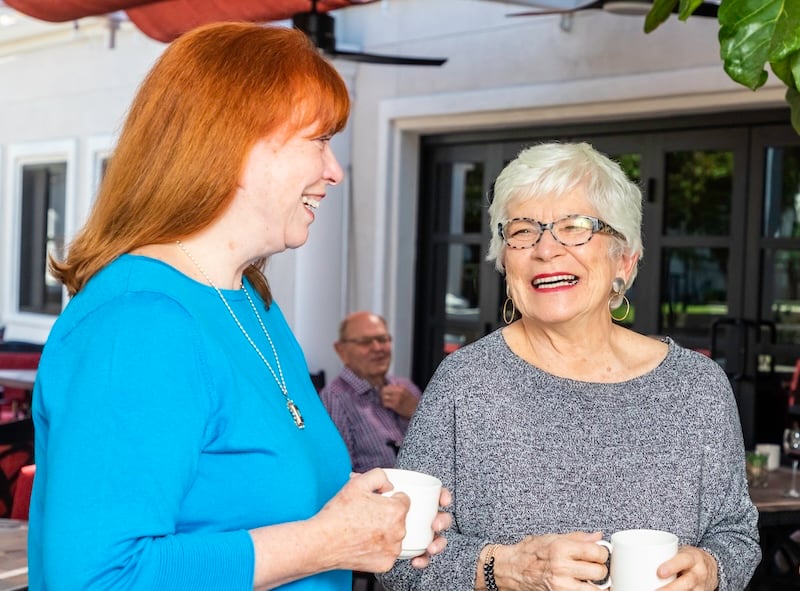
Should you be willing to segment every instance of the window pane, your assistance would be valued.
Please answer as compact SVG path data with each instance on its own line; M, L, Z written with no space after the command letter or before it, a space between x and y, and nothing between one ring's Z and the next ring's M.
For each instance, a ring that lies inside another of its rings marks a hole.
M450 245L448 249L447 284L445 307L447 317L462 320L477 320L479 313L479 279L481 258L479 245Z
M444 341L443 350L446 355L465 345L475 341L484 336L484 334L477 326L472 328L466 327L450 326L444 336Z
M763 232L765 237L773 237L796 238L800 237L800 147L777 148L771 147L766 150L765 159L766 165L765 176L764 225Z
M22 172L22 205L20 251L19 311L57 315L62 310L62 287L48 271L48 255L60 256L65 247L64 234L65 195L66 189L66 162L23 166Z
M664 234L672 236L704 235L709 236L727 236L730 231L730 220L732 188L733 154L729 152L691 151L679 151L666 154L664 225Z
M641 154L635 153L629 154L621 154L612 156L613 160L617 161L622 169L633 183L640 184L641 176Z
M765 280L761 282L761 297L764 319L770 320L776 324L777 334L777 342L783 344L800 344L800 250L765 250L763 254L763 268L765 272Z
M437 233L455 234L478 233L482 232L482 214L486 206L486 197L483 190L484 167L482 163L463 162L445 164L439 175L440 181L447 184L439 191L440 200L437 204L434 224Z
M664 276L660 306L660 332L674 337L685 336L709 337L711 323L716 319L728 315L727 288L728 251L724 248L673 248L664 250L662 269Z
M479 245L462 245L454 244L448 246L447 283L445 295L445 317L444 352L447 353L482 336L479 323L480 313L479 306L481 251Z

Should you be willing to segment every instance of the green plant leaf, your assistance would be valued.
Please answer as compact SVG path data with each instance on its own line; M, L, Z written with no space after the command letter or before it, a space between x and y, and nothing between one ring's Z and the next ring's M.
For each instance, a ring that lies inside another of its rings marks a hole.
M733 80L754 90L762 86L766 82L768 75L765 67L774 43L773 39L778 26L778 22L784 11L785 0L725 0L720 6L718 17L721 27L719 33L720 50L725 70Z
M769 61L780 61L796 53L800 50L800 3L796 0L785 0L776 23L769 54Z
M679 17L680 20L685 21L689 18L700 5L703 4L704 0L680 0Z
M800 135L800 93L796 88L790 87L786 93L786 102L790 105L791 121L792 125L795 131Z
M781 61L777 61L770 64L773 71L778 78L785 83L787 87L794 87L794 79L789 60L783 60Z
M653 4L645 19L645 25L644 29L646 33L650 33L669 18L677 5L678 8L678 18L683 21L687 20L705 0L654 0Z
M645 22L644 29L647 34L654 30L669 17L679 0L655 0L652 7L645 18Z
M800 0L724 0L720 5L718 13L720 51L724 69L731 79L753 90L759 89L768 79L766 68L768 62L774 74L787 86L786 100L791 110L791 120L794 128L800 135ZM650 33L668 18L677 5L680 19L686 21L704 0L655 0L645 20L645 32Z
M798 92L798 83L800 83L800 7L793 5L791 7L787 4L781 12L777 21L769 54L770 65L776 76L787 86L786 101L790 108L791 123L796 132L800 135L800 92Z

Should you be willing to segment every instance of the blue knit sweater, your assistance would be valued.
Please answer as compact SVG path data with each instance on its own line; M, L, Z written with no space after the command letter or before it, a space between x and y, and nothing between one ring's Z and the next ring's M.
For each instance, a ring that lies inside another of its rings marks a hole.
M427 569L415 570L402 561L381 579L388 590L469 591L474 588L478 553L487 542L514 544L526 536L575 531L602 531L606 540L617 530L640 528L663 529L677 534L681 544L695 545L711 553L719 563L720 591L742 591L760 560L756 511L748 495L741 428L728 378L716 363L669 340L668 356L653 371L621 383L587 383L556 377L525 362L510 350L499 330L445 358L427 388L407 433L397 465L437 475L453 493L454 526L447 532L448 546Z
M296 428L276 381L241 333L215 291L150 258L125 254L97 274L71 302L57 321L45 346L34 394L37 469L30 511L29 558L31 591L157 591L252 590L255 551L247 529L311 517L344 485L350 470L348 452L312 386L304 357L277 304L264 311L251 285L247 284L278 352L289 392L304 416L305 430ZM264 355L275 365L269 345L243 292L225 289L224 295ZM297 591L349 591L350 573L336 570L284 586Z

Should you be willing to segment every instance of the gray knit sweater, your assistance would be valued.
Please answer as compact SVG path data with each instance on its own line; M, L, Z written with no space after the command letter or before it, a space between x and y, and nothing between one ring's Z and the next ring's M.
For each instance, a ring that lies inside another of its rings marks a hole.
M643 376L613 384L579 382L549 375L521 359L509 349L499 330L445 358L429 384L409 428L396 465L436 475L453 493L454 526L446 533L448 547L424 570L411 569L408 561L398 561L392 570L378 578L389 590L472 591L480 549L489 542L514 544L527 535L601 530L607 540L617 530L651 527L674 532L683 544L695 545L711 553L719 561L719 591L743 591L760 559L756 510L750 500L745 479L743 442L736 406L727 377L716 363L669 340L669 353L660 365Z

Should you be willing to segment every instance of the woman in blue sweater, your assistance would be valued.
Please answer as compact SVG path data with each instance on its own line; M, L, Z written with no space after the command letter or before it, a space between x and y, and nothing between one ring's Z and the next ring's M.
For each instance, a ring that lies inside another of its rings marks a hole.
M343 173L329 146L330 137L345 126L350 102L344 82L300 31L237 23L198 28L171 44L145 80L133 104L90 218L62 261L52 261L53 272L74 297L56 323L43 353L34 396L37 471L30 511L29 560L31 590L240 590L281 588L312 591L348 591L351 570L387 570L399 555L408 498L375 494L392 488L381 469L351 477L347 451L311 384L304 357L261 272L269 255L303 245L327 186L340 182ZM445 545L438 535L425 555L411 561L420 568ZM450 525L449 517L441 513L432 525L437 531Z

